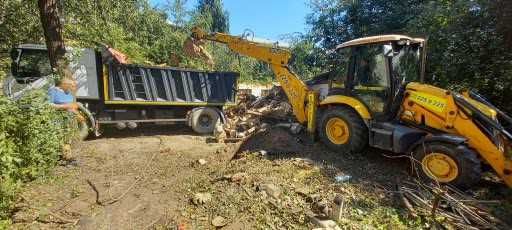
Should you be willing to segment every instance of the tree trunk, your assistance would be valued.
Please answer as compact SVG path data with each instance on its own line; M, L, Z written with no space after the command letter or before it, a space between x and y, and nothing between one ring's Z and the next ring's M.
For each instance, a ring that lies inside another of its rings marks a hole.
M66 64L65 59L65 45L63 40L62 31L62 25L60 19L58 8L58 0L38 0L38 5L40 13L40 18L42 25L45 37L50 63L52 68L57 70L57 73L63 78L64 69Z
M506 47L504 48L512 49L512 1L510 0L497 0L495 1L497 12L497 21L498 31L501 35L503 37L504 41Z

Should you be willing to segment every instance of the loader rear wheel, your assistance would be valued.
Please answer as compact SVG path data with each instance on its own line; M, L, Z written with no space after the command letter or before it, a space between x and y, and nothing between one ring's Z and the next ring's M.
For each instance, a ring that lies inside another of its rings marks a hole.
M413 164L416 172L424 179L436 181L440 183L450 184L462 188L469 188L480 180L481 176L481 164L477 156L477 154L466 146L441 143L425 143L424 145L420 145L415 151L414 156L415 159Z
M342 153L346 153L359 152L365 149L368 143L368 129L361 117L356 112L349 108L343 107L336 107L325 110L320 120L320 124L318 127L318 133L321 141L329 148L334 151Z

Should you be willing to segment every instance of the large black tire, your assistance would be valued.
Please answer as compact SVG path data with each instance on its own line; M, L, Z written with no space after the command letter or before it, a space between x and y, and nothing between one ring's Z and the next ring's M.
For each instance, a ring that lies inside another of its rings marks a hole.
M199 134L212 134L215 128L215 125L220 118L219 112L216 109L212 108L205 107L195 110L191 115L191 126L194 131Z
M481 163L475 152L464 145L457 145L433 142L434 143L425 143L417 147L414 153L414 161L413 163L415 171L420 178L432 181L432 180L462 188L468 188L480 181L482 173ZM456 177L450 181L444 181L452 178L449 176L442 178L436 178L436 176L426 171L428 167L428 161L426 157L433 154L442 154L441 157L449 157L456 165Z
M318 134L321 141L329 148L334 151L341 153L359 153L365 149L368 145L368 129L362 118L353 110L347 107L343 107L334 107L324 110L319 123L318 130ZM332 141L329 137L327 127L328 124L331 119L339 119L343 120L347 124L349 136L347 141L343 143L336 143Z

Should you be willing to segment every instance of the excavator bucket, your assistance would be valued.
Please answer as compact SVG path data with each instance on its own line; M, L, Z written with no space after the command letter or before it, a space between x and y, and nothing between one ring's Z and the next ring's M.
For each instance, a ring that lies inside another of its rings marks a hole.
M190 37L185 40L185 41L183 45L183 48L186 55L193 58L197 58L202 59L212 68L215 64L215 63L212 56L204 47L204 41L195 39L196 38Z

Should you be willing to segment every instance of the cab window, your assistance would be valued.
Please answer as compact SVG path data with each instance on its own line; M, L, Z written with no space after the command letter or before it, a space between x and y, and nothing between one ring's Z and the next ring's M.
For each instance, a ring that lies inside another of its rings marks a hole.
M390 89L389 66L389 62L383 53L383 49L382 45L369 45L355 48L355 65L353 77L352 92L364 102L372 112L379 113L385 112L385 106L388 102Z
M348 75L349 64L350 60L350 49L342 49L337 51L337 60L331 72L330 81L330 88L339 89L344 89Z
M47 51L43 50L30 50L22 50L18 65L17 74L16 78L37 78L49 75L51 74L51 67L48 56Z

